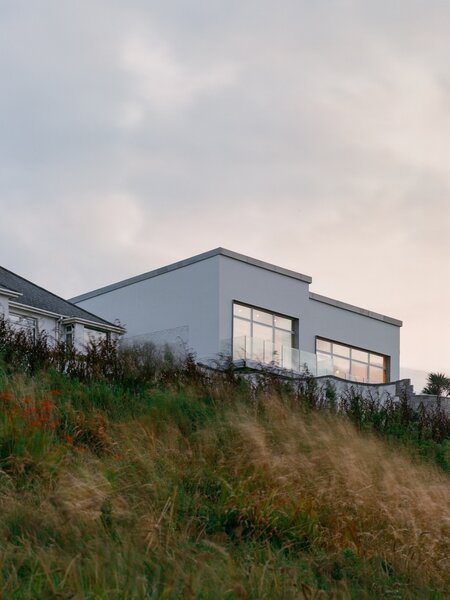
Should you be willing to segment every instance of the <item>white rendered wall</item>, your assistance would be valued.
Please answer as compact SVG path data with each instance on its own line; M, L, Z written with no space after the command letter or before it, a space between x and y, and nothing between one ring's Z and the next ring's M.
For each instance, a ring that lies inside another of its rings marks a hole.
M338 342L379 353L390 357L390 368L389 379L396 382L399 378L400 328L386 322L310 299L305 311L301 317L300 326L300 345L307 351L315 352L315 336L323 337Z
M36 319L38 333L45 333L51 345L61 339L61 333L64 333L64 326L61 322L62 317L47 315L43 315L35 312L32 307L19 307L14 305L10 306L8 297L0 293L0 316L5 316L7 319L10 314L19 315L25 317ZM105 339L107 335L106 332L101 332L85 326L80 323L73 323L73 340L75 347L82 352L91 337L96 340ZM112 332L111 339L116 341L118 334Z
M174 337L181 337L188 349L194 350L199 358L215 356L219 351L219 299L218 295L219 285L218 280L219 270L218 266L219 256L214 257L141 281L77 303L81 307L113 322L116 318L128 330L125 339L141 341L150 340L162 342L165 338L171 343Z
M220 338L225 339L232 337L232 304L233 300L249 304L298 319L299 327L299 349L312 353L316 353L316 335L346 344L390 356L390 380L397 380L399 376L400 329L396 326L367 316L323 303L309 298L309 283L257 267L220 255Z
M232 337L232 305L233 301L241 302L284 315L299 319L299 315L303 313L309 299L309 283L296 279L223 256L220 257L220 337L224 340Z
M0 294L0 317L7 317L9 313L9 299L6 295Z
M38 326L38 331L46 333L48 337L50 342L55 342L59 340L59 319L46 316L37 316Z
M316 336L322 337L386 355L391 357L390 380L396 380L399 375L399 328L391 324L314 300L309 297L309 283L286 275L265 269L222 255L218 255L76 303L81 307L112 321L118 318L127 330L126 339L139 341L152 340L160 343L166 341L172 342L175 335L181 337L188 348L194 351L199 359L216 357L221 350L221 342L232 338L232 302L238 301L297 319L299 324L299 348L314 354Z
M9 306L9 314L12 314L35 319L37 324L37 332L46 334L51 342L57 341L59 338L59 319L55 317L45 315L37 314L34 312L32 307L28 308L16 307L14 304Z

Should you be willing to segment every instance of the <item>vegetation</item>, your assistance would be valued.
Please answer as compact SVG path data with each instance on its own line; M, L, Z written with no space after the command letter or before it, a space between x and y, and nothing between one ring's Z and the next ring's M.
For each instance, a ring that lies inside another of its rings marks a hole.
M442 373L429 373L427 377L427 384L423 390L422 394L428 394L435 395L441 397L450 395L450 378Z
M15 344L28 342L9 331L8 340L0 335L1 361L0 375L0 598L178 599L369 598L447 598L450 584L449 421L444 412L412 414L405 402L381 404L376 398L364 400L352 392L339 404L331 388L318 389L310 378L296 383L283 382L267 373L252 382L228 368L222 373L200 371L191 359L181 362L148 346L120 351L112 345L91 345L83 358L70 349L42 347L34 359L17 360Z

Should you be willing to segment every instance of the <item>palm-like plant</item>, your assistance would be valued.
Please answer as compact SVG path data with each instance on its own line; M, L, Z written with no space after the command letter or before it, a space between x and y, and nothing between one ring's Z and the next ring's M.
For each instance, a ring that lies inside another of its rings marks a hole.
M429 373L427 377L427 383L422 392L422 393L434 395L439 396L446 396L450 394L450 377L448 377L443 373Z

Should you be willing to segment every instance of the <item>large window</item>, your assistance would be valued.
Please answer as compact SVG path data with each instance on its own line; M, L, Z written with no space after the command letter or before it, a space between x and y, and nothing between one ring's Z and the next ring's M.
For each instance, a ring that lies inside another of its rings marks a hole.
M324 339L317 338L316 343L317 360L331 360L334 374L339 377L359 382L378 383L385 383L387 380L387 357L382 355L341 344Z
M287 361L288 356L294 344L294 320L290 318L253 307L235 302L233 306L233 358L250 358L267 363L273 362L280 364ZM283 354L285 355L286 361L283 361Z
M86 345L90 342L96 343L107 340L107 336L106 332L103 332L85 327L84 330L84 342Z
M34 341L36 339L37 329L37 320L31 317L27 317L22 315L10 313L9 316L9 320L13 328L17 331L22 331L27 334L31 336Z

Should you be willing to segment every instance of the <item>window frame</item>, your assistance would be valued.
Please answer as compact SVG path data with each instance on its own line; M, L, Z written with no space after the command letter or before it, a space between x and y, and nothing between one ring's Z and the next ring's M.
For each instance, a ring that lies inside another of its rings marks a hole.
M69 323L64 325L64 343L68 346L72 346L74 345L75 337L75 327L73 323Z
M349 361L349 371L344 378L348 378L357 383L364 383L373 384L388 383L390 379L390 357L368 349L350 345L345 343L320 336L316 336L316 355L321 355L331 358L334 371L334 358L341 360ZM356 366L366 366L367 378L362 381L354 376L352 367L354 362ZM383 376L383 381L371 381L371 371L375 368L377 373L381 372ZM367 361L364 361L359 358L353 358L353 352L358 353L363 352L367 354ZM324 342L331 345L329 350L318 349L319 342ZM334 352L334 345L349 351L348 354ZM382 360L382 366L379 365L379 361L372 360L372 356Z
M22 332L26 334L31 334L33 342L36 342L37 337L38 333L39 321L37 317L26 315L19 313L11 312L10 310L8 317L9 321L16 332Z
M254 337L254 325L270 329L271 334L271 338L267 340L275 348L280 347L280 349L286 345L276 342L276 332L289 333L290 337L290 348L297 348L298 342L298 319L279 312L275 312L271 310L246 303L239 300L232 300L232 350L233 356L235 351L234 344L234 340L242 336L235 336L235 321L238 320L249 324L250 328L250 334L248 337L252 340L263 340L264 338ZM273 323L270 325L264 323L263 319L254 318L254 311L258 311L266 315L270 315ZM282 319L291 323L291 328L281 327L276 325L276 318ZM236 312L237 305L250 311L249 316L239 316Z

